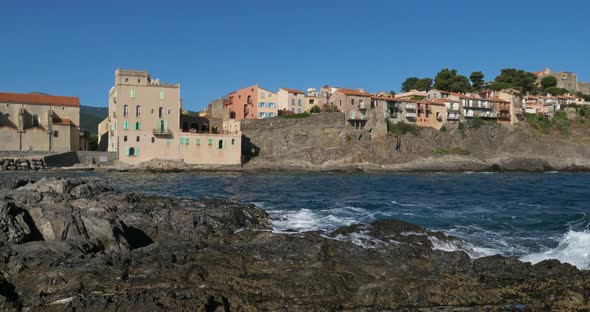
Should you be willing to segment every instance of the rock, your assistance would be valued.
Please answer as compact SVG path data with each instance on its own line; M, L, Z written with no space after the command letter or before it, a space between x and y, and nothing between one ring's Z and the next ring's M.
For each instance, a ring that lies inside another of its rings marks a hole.
M341 228L329 233L312 232L293 234L273 234L268 214L255 206L225 199L194 200L143 195L138 193L122 194L114 191L105 181L92 179L46 179L33 183L23 180L14 188L0 189L1 210L0 223L4 228L0 249L0 309L31 311L103 311L136 310L164 311L175 310L235 311L332 311L336 310L505 311L582 310L590 308L590 277L588 272L557 261L546 261L533 265L508 257L498 256L470 259L468 246L458 239L397 220L386 220ZM436 249L437 244L450 244L466 251L448 252Z

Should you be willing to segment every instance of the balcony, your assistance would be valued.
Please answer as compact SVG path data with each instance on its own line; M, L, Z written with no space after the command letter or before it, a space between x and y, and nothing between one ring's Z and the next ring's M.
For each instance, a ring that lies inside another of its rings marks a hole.
M414 103L407 103L405 106L406 109L409 110L415 110L416 108L416 104Z
M367 110L368 108L367 106L363 104L359 104L358 107L359 110Z
M414 112L406 112L405 116L407 117L405 118L416 118L416 113Z
M170 129L154 128L153 131L153 135L157 137L171 137L173 134L171 130Z
M447 120L459 120L460 118L460 114L456 113L447 113Z

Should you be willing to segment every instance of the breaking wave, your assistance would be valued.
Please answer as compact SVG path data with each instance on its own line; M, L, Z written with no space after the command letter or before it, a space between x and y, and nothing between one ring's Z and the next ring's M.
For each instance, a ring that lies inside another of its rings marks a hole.
M521 261L530 262L534 264L549 259L556 259L562 262L570 263L580 269L590 269L590 231L576 231L570 230L560 239L557 247L546 251L531 254L521 257Z

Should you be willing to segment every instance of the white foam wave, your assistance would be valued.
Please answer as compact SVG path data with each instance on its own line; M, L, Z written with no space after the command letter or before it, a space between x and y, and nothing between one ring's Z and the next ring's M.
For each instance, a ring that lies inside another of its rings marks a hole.
M400 203L396 201L392 201L391 203L395 205L398 205L404 207L418 207L418 205L414 204L408 204Z
M454 240L441 241L436 237L432 236L428 236L428 238L432 244L432 249L436 250L440 250L449 252L456 251L461 251L465 252L472 258L478 258L491 255L496 254L495 250L489 249L479 248L475 248L470 244L462 241Z
M580 269L590 269L590 231L582 231L582 232L570 230L561 238L557 247L546 251L527 255L521 258L522 261L529 262L534 264L549 259L556 259L562 262L570 263Z

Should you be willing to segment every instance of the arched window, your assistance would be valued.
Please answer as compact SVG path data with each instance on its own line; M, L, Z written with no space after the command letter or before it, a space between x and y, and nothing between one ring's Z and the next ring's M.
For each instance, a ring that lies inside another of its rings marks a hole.
M136 148L132 147L130 148L129 148L128 152L129 156L135 156L135 149Z
M151 140L152 143L155 143L155 137L152 137Z
M141 114L141 107L142 106L138 105L136 107L136 117L139 117Z
M252 99L250 95L248 95L247 99L247 103L250 104L252 103Z
M123 111L124 118L125 117L129 116L128 115L128 106L126 103L123 108L124 108Z
M163 107L160 107L159 110L159 118L162 118L163 116L163 111L164 113Z
M219 140L218 143L218 149L222 149L223 147L223 140Z

